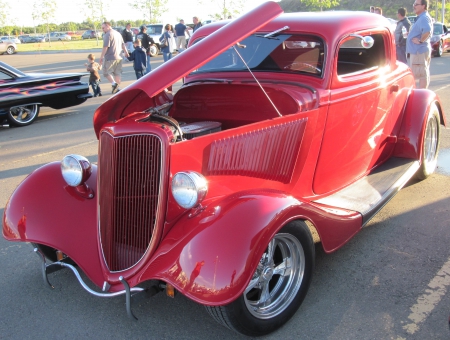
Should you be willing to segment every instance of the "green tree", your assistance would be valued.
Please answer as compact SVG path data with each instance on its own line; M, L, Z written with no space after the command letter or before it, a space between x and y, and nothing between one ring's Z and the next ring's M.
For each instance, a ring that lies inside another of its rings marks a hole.
M39 0L34 3L33 10L33 20L40 21L46 23L49 46L51 46L50 33L50 22L55 16L56 8L57 10L56 0Z
M301 0L301 2L305 4L308 7L313 10L318 10L323 11L323 9L330 9L335 7L339 5L339 0Z
M212 1L216 8L215 12L209 15L217 20L226 19L230 17L235 17L241 13L243 9L244 5L244 0L212 0ZM200 1L201 4L205 3L205 1ZM211 1L208 1L209 4Z
M107 7L106 3L102 0L85 0L85 7L87 18L88 25L93 28L95 32L99 32L102 22L106 21L105 16L105 11ZM97 47L99 44L98 36L96 33Z
M9 20L10 14L9 12L10 8L9 4L6 1L0 0L0 27L1 27L3 31Z
M168 0L138 0L128 4L133 8L140 11L143 15L144 20L146 20L150 23L158 23L160 20L162 14L167 10L166 7Z

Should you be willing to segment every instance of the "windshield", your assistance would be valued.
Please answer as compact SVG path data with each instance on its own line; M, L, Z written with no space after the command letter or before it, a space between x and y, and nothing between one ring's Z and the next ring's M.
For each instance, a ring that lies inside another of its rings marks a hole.
M436 24L434 24L433 27L433 34L436 35L441 35L443 32L442 25Z
M147 25L147 34L153 35L158 34L162 34L162 29L163 25Z
M324 45L322 40L318 37L306 35L279 34L278 36L265 38L261 35L254 35L247 38L239 43L236 48L238 52L243 58L252 71L265 71L289 73L299 73L310 74L321 76L323 71L324 51ZM247 71L246 67L232 46L221 54L192 73L195 74L206 72L210 72Z

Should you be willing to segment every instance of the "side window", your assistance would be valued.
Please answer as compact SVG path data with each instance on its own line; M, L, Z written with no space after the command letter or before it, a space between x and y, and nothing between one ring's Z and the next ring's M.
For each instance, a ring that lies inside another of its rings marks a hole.
M9 75L1 71L0 72L0 82L4 81L5 80L9 80L13 78Z
M339 76L350 75L354 73L360 73L370 71L385 65L387 61L384 40L382 34L372 34L371 36L374 40L374 45L368 49L361 47L361 39L357 37L349 37L343 41L339 49L337 65L337 72Z

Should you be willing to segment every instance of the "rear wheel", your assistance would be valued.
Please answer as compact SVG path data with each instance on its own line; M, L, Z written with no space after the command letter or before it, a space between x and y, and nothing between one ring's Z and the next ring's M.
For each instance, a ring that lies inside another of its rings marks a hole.
M431 175L435 170L437 165L437 161L439 145L440 141L440 120L439 111L435 103L433 103L430 108L430 110L427 119L426 126L423 138L422 145L422 150L421 165L419 169L416 174L416 178L421 180L425 179Z
M226 327L237 332L251 336L259 336L269 334L283 325L294 315L306 295L311 280L314 263L314 245L312 237L306 224L302 221L295 221L288 224L280 230L269 243L243 295L229 305L221 306L206 306L208 313L217 321Z
M7 117L9 124L15 126L25 126L30 124L38 117L39 111L39 107L36 103L32 105L16 106L9 109Z
M441 57L443 53L443 44L441 40L439 43L439 45L438 49L436 53L436 57Z
M8 46L6 50L6 54L10 55L14 54L15 50L16 49L12 46Z

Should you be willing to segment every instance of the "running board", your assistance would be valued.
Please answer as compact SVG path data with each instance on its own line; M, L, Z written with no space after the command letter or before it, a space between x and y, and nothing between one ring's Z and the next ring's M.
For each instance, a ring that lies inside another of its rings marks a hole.
M314 202L326 205L359 212L363 218L363 226L386 204L392 199L395 195L408 181L416 172L420 166L418 161L404 158L397 158L393 157L374 170L373 172L357 181L351 185L327 197L320 199Z

